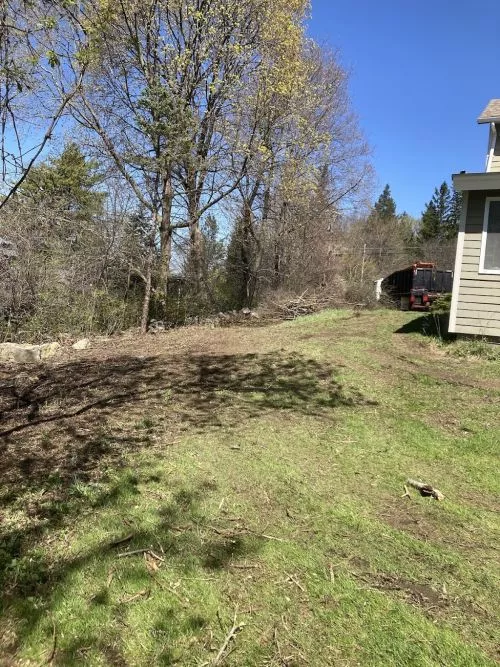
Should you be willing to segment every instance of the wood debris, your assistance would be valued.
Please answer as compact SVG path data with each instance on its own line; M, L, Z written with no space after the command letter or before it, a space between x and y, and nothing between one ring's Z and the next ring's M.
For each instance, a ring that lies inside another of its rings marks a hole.
M234 641L235 636L245 627L245 623L237 623L235 614L232 627L227 634L223 643L217 655L211 664L212 667L216 667L222 663L228 654L227 650L231 642Z
M440 501L444 500L444 494L437 489L428 484L423 483L412 479L407 479L405 487L405 492L404 496L410 497L410 495L407 487L415 488L419 492L421 496L426 497L431 497L436 500Z
M124 604L130 603L144 597L149 597L150 593L150 589L144 589L133 595L126 598L124 598L120 601L123 605Z

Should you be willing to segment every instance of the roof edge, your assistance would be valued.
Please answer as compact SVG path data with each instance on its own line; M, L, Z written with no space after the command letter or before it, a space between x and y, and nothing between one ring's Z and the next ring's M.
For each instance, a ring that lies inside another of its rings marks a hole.
M489 190L500 190L500 172L490 172L468 173L463 173L453 174L452 179L455 190L460 191Z
M477 122L479 124L481 124L500 123L500 116L496 116L492 117L488 117L486 118L478 117Z

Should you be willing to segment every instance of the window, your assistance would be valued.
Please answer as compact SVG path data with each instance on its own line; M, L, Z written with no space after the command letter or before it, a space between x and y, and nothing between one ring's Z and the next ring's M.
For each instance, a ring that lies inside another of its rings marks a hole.
M481 247L480 266L479 273L487 273L500 274L500 198L487 198L486 201L485 213Z

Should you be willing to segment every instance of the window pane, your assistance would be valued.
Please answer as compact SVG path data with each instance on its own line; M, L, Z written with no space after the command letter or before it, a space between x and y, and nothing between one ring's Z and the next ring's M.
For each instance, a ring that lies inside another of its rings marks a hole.
M500 270L500 201L491 201L490 204L485 253L484 268L488 270Z

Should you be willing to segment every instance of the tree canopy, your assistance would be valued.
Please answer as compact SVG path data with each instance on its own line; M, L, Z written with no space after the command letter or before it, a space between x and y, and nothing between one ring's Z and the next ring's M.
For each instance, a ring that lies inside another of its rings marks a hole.
M439 188L435 188L433 196L426 205L422 215L422 219L419 234L421 240L440 239L454 239L458 233L458 228L462 204L462 198L461 193L455 191L451 191L447 183L443 182Z
M392 196L389 184L388 183L374 205L374 212L380 220L387 221L396 218L396 202Z

